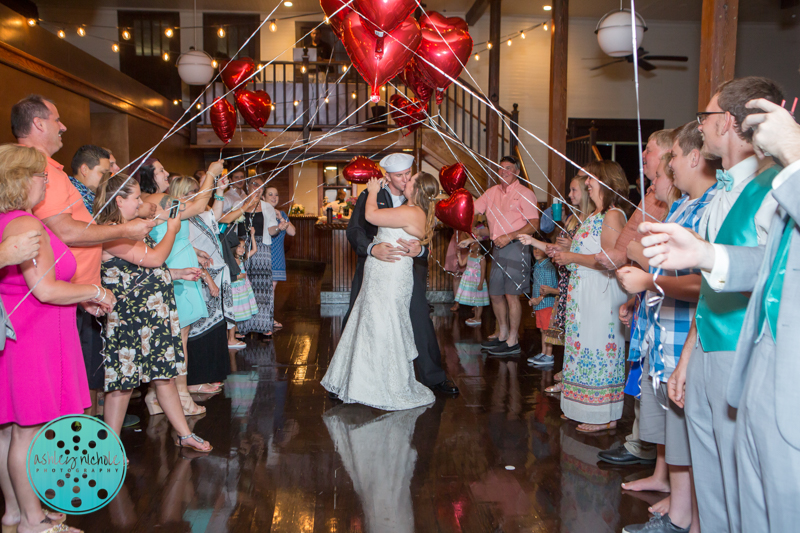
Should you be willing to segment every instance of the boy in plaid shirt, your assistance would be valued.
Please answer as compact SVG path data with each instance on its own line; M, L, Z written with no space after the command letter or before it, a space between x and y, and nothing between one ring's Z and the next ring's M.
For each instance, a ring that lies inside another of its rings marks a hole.
M545 253L537 248L534 248L533 253L536 260L532 274L531 295L537 295L529 300L529 304L533 309L536 320L536 325L540 332L542 345L542 350L538 355L528 358L529 363L537 366L551 365L555 361L552 352L552 344L545 342L545 332L549 327L552 309L555 304L555 298L559 293L557 272L550 259Z

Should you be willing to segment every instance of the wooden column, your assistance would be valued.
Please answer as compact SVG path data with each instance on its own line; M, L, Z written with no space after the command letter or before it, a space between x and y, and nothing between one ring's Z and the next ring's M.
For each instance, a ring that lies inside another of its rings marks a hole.
M552 4L551 45L550 84L549 144L564 155L566 152L567 108L567 65L568 43L568 0L553 0ZM558 192L565 194L565 184L566 160L549 150L548 159L548 172L549 184L548 191L551 196ZM585 161L578 161L579 164L585 164Z
M500 66L501 10L501 0L491 0L490 11L490 34L489 41L493 44L489 56L489 71L488 96L491 102L495 107L499 107ZM494 162L498 161L498 151L499 117L495 111L487 107L486 131L487 147L487 158Z
M700 64L698 102L698 110L703 111L712 96L721 84L734 78L738 16L738 0L703 0L702 10Z

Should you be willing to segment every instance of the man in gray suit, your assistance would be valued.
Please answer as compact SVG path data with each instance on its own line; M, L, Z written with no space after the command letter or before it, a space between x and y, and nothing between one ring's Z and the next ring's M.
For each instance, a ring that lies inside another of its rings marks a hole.
M41 231L34 230L24 234L10 237L4 240L0 244L0 269L10 266L19 264L37 256L40 244ZM0 351L5 348L6 339L16 340L12 324L1 300L0 301Z
M800 305L795 294L800 281L800 231L795 223L800 217L800 127L786 110L768 101L758 99L747 103L748 107L761 109L767 112L751 115L743 122L743 129L754 129L754 144L761 157L769 153L784 163L785 169L773 180L773 195L779 206L773 218L766 244L758 247L723 246L712 244L673 224L642 224L639 231L650 234L642 239L650 265L671 268L700 267L714 289L721 292L752 292L739 338L727 390L727 402L738 411L735 435L735 447L742 526L744 532L797 531L800 518L800 426L797 422L797 410L800 405L800 388L794 380L800 375L800 357L796 354L800 341ZM683 391L670 390L672 401L681 398Z

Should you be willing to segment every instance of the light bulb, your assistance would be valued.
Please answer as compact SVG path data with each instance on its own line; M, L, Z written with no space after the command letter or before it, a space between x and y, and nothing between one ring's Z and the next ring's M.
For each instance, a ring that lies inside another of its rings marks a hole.
M131 35L130 31L126 30L123 30L121 34L123 39L126 40L126 41L131 39Z
M354 92L351 94L351 98L355 100L356 98L357 100L357 94L358 93Z
M172 28L167 28L165 31L165 36L168 38L172 38L174 34L174 32Z
M524 39L526 38L526 34L523 32L525 31L521 32L521 38Z
M257 68L257 71L260 71L265 67L261 64L259 64Z
M86 36L86 32L84 28L82 27L78 27L77 32L78 35L82 37Z
M32 27L37 25L37 20L33 18L29 18L28 20L27 18L27 24Z
M218 62L216 60L212 60L212 68L216 69L218 66Z
M491 50L492 48L492 44L491 42L487 42L487 49Z
M270 22L269 26L269 30L274 33L275 32L277 31L277 26L276 19L272 19Z
M329 97L325 97L324 101L327 105L329 102Z
M62 39L66 38L66 34L64 30L63 29L59 29L57 33L57 36Z
M512 44L512 43L511 39L508 39L507 44L509 46L513 45Z
M543 26L543 30L546 31L548 31L548 25L545 23Z
M343 73L347 71L347 67L346 65L342 65L342 71Z
M272 104L270 106L273 111L275 110L275 106L276 105Z
M284 4L285 7L291 7L293 6L293 2L289 1L285 1Z
M299 101L298 100L294 100L293 104L296 108L299 104Z
M305 74L307 70L305 66L302 66L301 69L301 73Z
M475 60L478 61L480 60L480 55L476 53L474 57Z
M177 106L178 105L180 104L180 100L176 99L174 100L173 101L173 105Z
M330 22L327 16L326 18L325 16L324 23L327 25L331 24L330 23Z
M383 92L387 91L386 90L385 86L381 86L381 91Z
M552 6L550 5L544 5L543 8L544 11L550 11L552 8Z
M165 52L164 53L162 56L163 61L167 62L170 60L170 56L169 53Z
M220 27L217 32L218 37L220 38L224 38L226 34L224 28Z
M202 104L201 103L197 103L196 105L196 109L199 110L203 109L202 108Z
M119 45L117 43L113 43L111 47L111 48L114 53L118 53L120 49Z

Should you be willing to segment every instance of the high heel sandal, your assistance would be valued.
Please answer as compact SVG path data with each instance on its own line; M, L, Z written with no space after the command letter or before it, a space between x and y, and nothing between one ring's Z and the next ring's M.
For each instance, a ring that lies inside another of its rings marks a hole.
M209 448L207 449L200 448L192 444L186 444L185 441L191 439L200 444L207 442L193 433L191 434L184 436L178 435L178 439L175 443L175 445L181 448L189 448L203 453L207 453L213 450L213 446L209 444Z
M179 392L180 402L185 416L197 416L206 413L206 408L196 404L188 392L184 393ZM187 402L189 406L187 409Z
M202 384L188 387L189 392L195 394L215 394L221 392L222 388L220 386L208 383L204 383L206 384Z
M147 407L148 412L151 416L153 415L162 414L163 410L158 402L155 390L150 388L145 396L145 403Z

